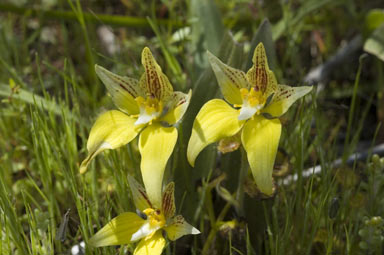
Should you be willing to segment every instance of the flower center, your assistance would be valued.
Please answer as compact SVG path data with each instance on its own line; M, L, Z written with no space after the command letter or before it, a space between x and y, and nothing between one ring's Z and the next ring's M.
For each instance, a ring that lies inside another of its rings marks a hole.
M266 100L265 99L261 91L257 91L253 88L249 89L251 90L249 91L245 88L241 88L243 89L240 89L241 96L243 100L243 105L246 104L252 107L262 107L265 103Z
M151 238L156 231L164 227L166 223L166 220L163 214L159 209L148 208L143 211L143 212L147 217L147 218L145 222L131 237L131 241L133 242L138 240L142 238L146 238L147 239Z
M241 120L246 120L250 118L255 114L260 114L260 111L263 107L266 102L266 100L262 92L261 91L257 91L253 88L252 87L249 91L245 88L241 88L240 91L241 96L243 101L238 119Z
M135 125L150 123L151 124L154 119L158 118L161 114L163 110L163 102L152 96L148 96L145 100L143 97L140 96L135 99L140 109L140 113Z
M143 211L147 216L149 218L147 218L149 223L152 228L161 228L166 224L166 220L163 213L158 209L148 208Z

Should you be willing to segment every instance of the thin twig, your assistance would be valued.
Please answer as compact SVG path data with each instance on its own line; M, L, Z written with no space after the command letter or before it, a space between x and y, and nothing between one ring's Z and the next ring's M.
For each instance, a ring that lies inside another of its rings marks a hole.
M352 165L357 161L364 161L368 158L367 157L374 154L378 154L380 156L384 156L384 144L381 144L376 146L370 151L358 152L353 154L346 160L346 164L348 165ZM317 165L315 166L307 169L302 172L302 177L307 178L313 176L311 175L319 174L322 170L322 169L321 165ZM299 175L295 174L287 177L283 179L281 183L284 185L288 185L298 180L298 176ZM331 168L337 168L341 166L343 161L341 157L338 159L334 160L330 165Z

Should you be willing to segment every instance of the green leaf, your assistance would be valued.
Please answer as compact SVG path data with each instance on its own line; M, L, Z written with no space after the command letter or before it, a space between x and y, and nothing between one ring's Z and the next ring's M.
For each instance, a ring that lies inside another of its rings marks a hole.
M191 132L193 122L202 105L209 100L220 95L219 89L215 75L214 75L211 67L207 67L193 84L193 89L192 102L189 107L182 123L182 133L179 138L179 146L180 154L178 164L174 169L183 169L174 172L175 174L174 178L178 180L175 195L180 196L185 192L188 194L187 199L193 201L193 199L198 200L196 192L193 192L194 186L194 180L198 180L207 175L214 165L216 156L216 149L213 149L213 145L207 147L199 156L199 160L193 169L191 168L186 160L186 148ZM218 52L216 56L225 63L237 68L239 68L243 58L243 49L242 45L236 43L230 33L224 33ZM192 217L193 213L193 203L185 203L183 216L187 218ZM181 199L178 196L176 200Z
M273 39L276 40L280 38L284 34L290 36L289 33L298 26L303 19L312 13L326 6L329 8L333 6L345 4L343 0L308 0L306 1L302 1L302 4L298 10L293 13L291 10L290 1L286 1L286 6L282 8L286 10L285 11L282 19L276 23L273 27Z
M192 52L195 52L195 62L198 67L203 68L208 66L207 58L205 54L206 50L208 50L214 54L217 54L224 35L225 29L218 9L213 0L191 0L191 14L190 19L192 30Z
M376 56L377 57L383 61L384 61L384 24L382 25L376 29L374 31L371 36L367 39L364 45L364 50L369 53Z
M382 9L374 9L370 11L369 12L366 17L365 22L365 30L367 34L369 34L379 27L384 23L384 10Z
M0 84L0 96L6 97L10 100L19 100L29 104L35 105L37 107L46 110L51 111L57 115L62 115L65 111L68 117L72 119L76 119L74 115L71 112L69 108L59 105L55 101L47 99L20 88L14 90L9 86L4 84Z

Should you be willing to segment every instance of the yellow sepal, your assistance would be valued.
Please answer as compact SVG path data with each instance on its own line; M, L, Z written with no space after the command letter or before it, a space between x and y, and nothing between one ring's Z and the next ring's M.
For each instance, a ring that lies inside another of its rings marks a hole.
M224 97L229 103L234 104L241 104L242 100L240 92L240 89L243 88L249 89L249 84L243 71L233 68L227 65L222 62L215 56L208 51L208 58L216 77L222 93Z
M167 106L169 109L168 113L165 114L164 117L160 118L160 121L164 121L170 125L172 125L178 122L184 115L189 105L192 93L192 90L189 90L188 94L185 94L181 92L173 92L173 96L169 99L170 101Z
M152 205L157 208L161 208L162 184L164 171L168 160L172 153L177 140L177 129L174 127L163 127L158 122L146 127L140 135L139 144L139 148L141 155L141 169L144 185Z
M270 120L260 116L256 116L252 119L247 121L243 128L241 137L243 145L247 153L247 157L256 183L260 191L268 195L273 194L273 184L272 173L281 133L281 124L278 118Z
M174 241L181 237L185 235L191 234L193 235L200 234L200 231L185 221L183 217L180 215L178 215L173 218L172 219L168 226L163 229L167 232L167 237L172 241Z
M172 95L173 88L166 75L163 73L161 68L156 61L153 56L149 48L145 47L142 52L142 63L145 69L145 72L141 78L139 83L142 89L148 96L152 96L160 100L162 100Z
M132 196L135 206L138 210L143 211L148 208L152 208L152 205L150 200L147 195L145 189L130 175L128 175L128 182L131 190Z
M108 223L101 229L89 240L88 244L91 246L98 247L105 246L126 244L130 243L132 235L146 222L136 214L131 212L127 212L120 215L113 219Z
M242 128L244 121L238 121L239 112L228 105L225 101L218 99L213 99L206 103L199 112L194 122L191 136L188 144L187 153L188 162L193 166L196 158L198 155L206 146L223 138L233 136Z
M149 238L143 238L139 243L137 246L134 251L134 255L160 255L165 247L166 241L163 237L161 231L157 231Z
M112 110L104 113L98 117L90 132L89 138L87 143L88 155L81 164L80 169L80 173L84 173L87 169L87 167L91 160L98 154L104 150L109 149L115 149L124 145L128 143L135 138L142 128L142 125L134 125L136 119L130 117L124 113L116 110Z
M162 205L161 210L164 215L165 218L167 219L173 217L175 213L176 209L174 195L174 182L169 182L171 183L168 183L164 190L162 197Z
M277 88L277 82L275 77L273 73L269 68L266 54L265 49L262 43L260 43L256 46L252 60L254 65L248 71L246 75L249 82L252 87L257 91L261 91L266 98L268 98L270 94L274 93Z
M310 86L291 87L286 85L278 85L276 91L274 95L271 103L264 109L261 111L267 113L274 117L278 117L284 114L295 101L308 93L312 90L312 87Z
M106 87L108 91L111 96L114 103L119 109L125 112L130 115L139 114L139 108L135 99L135 98L144 94L141 89L137 80L135 79L124 76L120 76L115 74L100 66L95 65L95 71L98 76L102 81Z

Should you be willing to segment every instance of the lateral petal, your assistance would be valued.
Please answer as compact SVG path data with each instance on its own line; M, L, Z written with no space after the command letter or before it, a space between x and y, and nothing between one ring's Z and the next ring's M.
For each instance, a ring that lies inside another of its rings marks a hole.
M125 213L121 214L113 219L108 223L101 229L89 240L88 244L92 246L97 247L115 245L127 244L131 242L131 236L140 229L140 227L146 222L144 220L134 213L130 212Z
M260 91L267 97L274 92L277 88L277 82L275 77L273 73L269 68L266 54L265 49L262 43L259 43L255 49L254 54L252 59L253 65L251 69L247 72L246 76L251 86L255 88L258 91Z
M174 182L170 182L166 187L163 193L162 198L162 212L164 215L166 219L168 219L174 216L176 209L174 195Z
M160 100L162 100L172 95L173 88L166 75L162 71L161 67L157 63L148 47L145 47L142 52L142 63L145 69L145 73L142 77L140 81L140 85L145 92L146 92L147 96L152 96Z
M87 167L91 160L98 154L104 150L109 149L115 149L124 145L128 143L135 138L140 131L144 125L134 125L136 119L129 116L122 112L116 110L112 110L104 113L100 115L91 129L87 144L88 155L81 164L80 169L80 173L84 173L87 169Z
M220 99L214 99L209 101L202 107L197 115L193 125L191 137L190 137L187 150L187 157L189 162L193 167L196 158L198 155L206 146L223 138L235 135L242 127L245 121L238 121L239 111L231 107L224 101Z
M152 206L151 202L148 197L145 190L132 176L128 175L128 179L129 185L131 190L134 203L136 208L140 210L141 211L143 211L148 208L152 208Z
M246 122L242 131L242 143L247 153L247 156L256 184L262 193L269 195L273 194L273 184L272 173L279 142L281 131L281 124L278 118L270 120L260 116L255 116L254 118Z
M200 234L200 231L185 221L185 219L180 215L176 215L172 220L168 226L163 229L167 232L167 237L172 241L174 241L181 237L185 235L191 234L193 235Z
M163 127L158 123L154 123L143 130L140 136L139 143L139 148L141 155L141 169L144 185L150 200L154 207L161 208L162 194L162 183L164 171L168 160L172 153L177 140L177 129L174 127Z
M96 73L105 85L108 91L111 96L114 103L119 109L125 112L130 115L137 114L139 113L139 108L135 99L137 97L143 95L138 80L124 76L120 76L111 72L104 68L98 65L95 65L95 69Z
M249 84L243 71L233 68L227 65L222 62L215 56L208 51L207 53L209 61L217 79L219 85L222 93L224 97L229 103L234 104L242 104L242 100L240 92L240 88L245 88L249 89Z
M189 90L188 94L187 94L180 92L173 92L173 95L169 98L170 102L167 105L168 109L169 109L168 113L165 114L164 117L160 118L160 121L164 121L171 125L172 125L178 122L184 115L189 105L192 94L192 90Z
M308 93L312 90L312 86L308 86L292 87L285 85L278 85L277 88L276 93L273 98L271 104L269 105L264 109L261 111L267 113L274 117L278 117L284 114L295 101Z
M142 239L136 247L134 251L134 255L160 255L165 247L166 241L162 236L162 232L161 231L157 231L151 238L147 239Z

